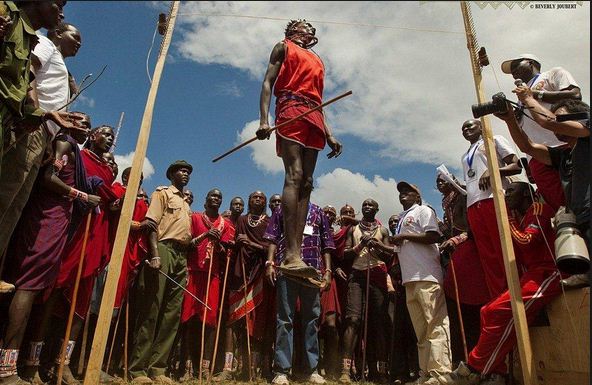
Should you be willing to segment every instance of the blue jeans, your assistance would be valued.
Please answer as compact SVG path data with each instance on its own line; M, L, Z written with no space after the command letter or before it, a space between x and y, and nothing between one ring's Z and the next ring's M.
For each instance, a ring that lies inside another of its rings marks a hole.
M297 298L300 298L300 310L302 322L304 341L304 348L305 360L311 373L317 369L319 357L318 328L318 321L320 314L320 293L319 289L314 288L302 285L281 275L277 279L276 283L277 287L277 320L275 353L274 368L274 372L288 375L292 366L293 348L293 322Z

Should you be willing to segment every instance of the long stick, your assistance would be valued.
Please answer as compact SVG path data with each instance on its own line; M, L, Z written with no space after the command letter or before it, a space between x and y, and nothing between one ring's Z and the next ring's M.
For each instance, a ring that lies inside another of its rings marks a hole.
M453 260L451 258L450 262L451 266L452 274L455 290L455 298L458 315L460 327L461 335L463 346L465 362L468 362L468 352L465 332L464 325L460 303L458 288L457 281L454 264Z
M352 94L351 90L345 93L338 96L330 100L303 113L295 117L272 128L271 127L270 133L277 129L285 126L290 124L295 121L336 101ZM256 136L252 138L233 148L221 155L213 159L212 162L216 162L221 159L232 153L253 142L258 139Z
M128 380L127 374L128 370L128 348L129 326L129 301L127 301L126 304L125 328L124 343L124 363L123 361L124 367L124 380L127 384Z
M117 315L116 322L114 328L114 332L112 338L111 345L109 351L108 359L106 365L105 371L108 375L109 373L109 369L111 361L117 334L118 330L118 326L119 324L122 311L122 308L120 308Z
M247 349L247 353L249 365L249 382L253 381L252 380L252 367L251 362L252 358L250 338L249 327L249 313L247 308L247 304L248 300L247 297L248 293L247 284L246 272L244 258L241 257L241 263L243 279L244 293L244 297L245 319L246 329Z
M365 308L364 323L363 340L362 363L361 371L362 377L362 382L365 382L365 376L366 356L366 352L368 344L367 341L368 317L369 311L369 297L370 275L370 260L371 259L367 258L367 264L366 285Z
M86 356L86 346L88 342L88 335L91 309L90 306L86 316L84 325L82 342L78 364L77 372L78 376L82 375L84 368L84 364Z
M127 244L137 193L140 183L140 178L146 153L151 127L153 113L157 92L171 40L179 7L179 0L173 2L169 18L168 27L163 42L162 48L155 67L154 77L150 88L132 163L132 167L117 230L108 273L103 294L90 356L84 381L84 385L99 385L101 367L108 337L110 321L112 316L114 302L123 260Z
M210 385L211 381L216 362L217 356L220 329L221 329L224 306L225 293L227 282L228 273L230 261L230 251L227 251L226 256L226 265L225 269L223 287L221 300L217 325L216 332L214 348L212 361L208 376L207 384Z
M74 286L71 302L64 339L60 351L58 372L57 377L57 384L61 384L63 373L65 359L65 355L68 344L70 338L70 334L77 301L78 290L83 268L84 257L90 229L90 224L92 216L92 210L87 215L86 223L81 253Z
M201 344L200 349L199 375L199 381L200 385L202 384L202 374L203 370L202 366L205 346L205 338L206 320L208 307L204 306L202 322ZM213 255L211 259L210 257L207 282L205 298L205 302L208 303L209 301L209 291L211 280L211 276L212 266L214 262Z
M484 141L493 196L498 228L502 250L504 264L511 302L513 318L515 322L516 335L522 370L524 385L532 385L537 383L534 369L534 365L526 315L520 286L516 260L513 247L508 218L499 169L497 156L488 115L481 118L482 124L482 134ZM470 52L470 56L478 103L486 102L482 84L481 68L478 58L474 28L468 2L464 1L460 3L467 39L467 47Z
M119 136L122 125L123 124L124 112L121 112L120 118L117 126L116 129L112 145L109 151L109 152L113 153L117 145L118 136Z
M187 289L176 281L171 277L162 271L162 270L158 269L157 271L164 276L170 281L180 288L186 293L201 304L205 306L208 310L212 309L205 303ZM147 259L143 261L148 265L150 264L150 263Z

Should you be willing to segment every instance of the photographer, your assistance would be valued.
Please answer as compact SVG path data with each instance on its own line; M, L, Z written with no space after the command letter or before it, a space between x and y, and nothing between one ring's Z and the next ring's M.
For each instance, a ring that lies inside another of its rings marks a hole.
M569 99L562 100L552 106L550 112L535 99L531 90L525 86L519 86L514 91L524 106L531 110L537 122L542 127L554 133L559 138L567 143L566 147L557 148L533 142L519 126L512 109L503 114L495 115L506 122L513 140L521 150L543 164L558 170L567 200L567 208L576 215L576 224L590 249L589 243L591 238L590 227L590 134L588 118L583 122L575 120L560 121L562 115L578 113L589 114L589 106L582 101ZM543 187L539 185L539 189Z
M557 66L541 73L541 61L533 54L521 54L515 58L504 61L501 66L502 71L507 74L511 74L517 84L521 82L532 91L533 95L544 108L550 108L552 104L564 99L582 100L579 86L571 74L563 68ZM565 198L557 171L551 167L529 157L529 165L533 177L538 187L539 192L546 202L555 210L565 205ZM518 116L518 123L528 137L534 142L543 144L549 147L558 147L566 144L557 139L552 133L541 127L539 122L533 120L535 114L526 109Z

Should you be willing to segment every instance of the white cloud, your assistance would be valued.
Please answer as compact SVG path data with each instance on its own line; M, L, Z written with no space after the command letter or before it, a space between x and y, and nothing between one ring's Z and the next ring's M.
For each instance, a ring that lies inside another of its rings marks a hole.
M122 155L115 154L115 160L117 164L119 169L119 173L116 180L117 181L121 182L121 174L126 167L131 167L135 151ZM150 160L146 157L143 163L143 170L144 180L148 179L154 174L155 170Z
M349 170L341 168L337 168L330 172L322 175L316 178L315 183L315 187L311 195L311 201L322 207L329 204L334 206L338 210L347 203L353 207L358 215L357 218L362 218L360 214L362 203L366 198L371 198L378 202L379 206L379 211L376 217L387 227L389 217L393 214L401 212L402 208L398 200L398 193L396 189L396 181L392 178L385 179L381 176L375 175L372 180L359 173L354 173Z
M94 99L92 97L88 97L82 94L80 94L74 103L70 106L69 110L71 111L75 111L77 109L84 108L82 107L94 108L96 103Z
M272 174L276 174L284 171L281 160L276 155L274 134L273 133L270 139L261 141L258 140L247 146L251 152L251 158L258 168L267 173ZM255 133L259 126L259 120L253 120L255 121L248 122L237 136L237 145L254 137Z
M223 82L219 84L216 85L216 91L219 95L230 96L236 98L238 98L242 96L242 91L236 81L233 81L229 82Z
M326 99L351 88L354 95L327 108L330 124L340 136L353 135L369 143L375 156L385 157L394 164L416 161L429 164L448 163L452 168L457 166L460 154L466 151L466 142L459 133L463 121L471 117L470 107L476 100L459 2L184 2L180 11L181 37L177 47L182 56L200 63L225 65L243 70L255 80L263 77L271 50L274 44L282 39L286 21L261 18L206 17L195 14L216 14L249 15L282 19L291 18L358 23L350 25L314 22L320 42L314 48L324 61L326 68ZM480 44L486 46L491 64L483 71L485 93L488 97L500 90L510 95L514 80L500 71L500 62L522 52L533 52L543 61L543 71L558 65L568 69L583 88L584 100L589 102L589 56L590 5L586 3L575 10L509 9L505 7L480 9L472 6L473 17ZM271 170L264 156L255 154L252 159L270 173L277 169L278 161ZM495 132L508 136L507 131L499 120L492 118ZM391 26L387 28L365 26L360 24Z

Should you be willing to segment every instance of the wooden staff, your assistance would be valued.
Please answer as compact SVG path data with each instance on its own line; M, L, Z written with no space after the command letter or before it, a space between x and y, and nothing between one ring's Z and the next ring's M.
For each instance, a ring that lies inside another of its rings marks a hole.
M364 320L363 342L362 361L361 373L362 375L362 382L365 382L365 371L366 361L367 339L368 320L369 308L369 297L370 275L370 259L367 255L367 272L366 276L367 280L366 281L365 306L364 313L365 311Z
M247 349L247 353L249 364L249 382L253 381L252 380L252 372L251 361L252 357L250 340L249 325L249 314L247 306L248 301L247 297L248 293L246 273L244 258L241 257L241 263L243 279L244 293L244 297L245 319L246 329Z
M207 281L206 292L204 301L206 304L204 307L202 323L201 344L200 351L199 374L199 381L200 385L202 384L202 364L204 353L205 343L205 339L206 319L208 307L207 305L209 301L209 292L211 280L211 274L213 262L213 255L209 261L209 265Z
M270 133L280 128L290 124L295 121L300 119L311 113L320 109L336 101L352 94L351 90L345 93L338 96L334 98L299 115L270 129ZM234 152L251 143L258 139L256 136L229 150L223 154L213 159L212 162L216 162L221 159Z
M123 351L124 357L124 380L127 384L128 380L127 374L128 370L128 348L129 326L129 301L127 301L126 304L125 328L124 343L124 353Z
M530 341L527 321L516 262L509 225L507 210L504 198L496 151L488 116L483 116L481 120L482 124L482 136L484 141L493 196L505 270L511 302L512 312L516 331L517 343L520 356L524 385L533 385L537 383L536 374ZM485 96L482 84L481 66L478 56L477 40L468 1L461 1L460 5L464 23L467 42L477 97L479 103L485 103Z
M460 303L458 288L455 270L454 263L452 259L450 261L452 274L455 290L455 296L456 304L458 315L460 325L461 337L462 338L464 354L465 358L465 362L468 362L468 352L465 332L464 325Z
M109 373L109 369L112 357L112 355L115 343L118 330L118 327L122 311L122 308L120 308L117 316L112 339L111 344L109 351L108 359L106 365L105 371L108 375Z
M212 361L208 376L207 384L210 385L213 373L215 369L215 365L217 356L218 345L219 339L219 333L221 328L224 305L225 293L227 282L228 273L230 261L230 256L231 252L229 249L226 253L226 265L225 269L223 287L221 300L216 331L215 341Z
M65 358L64 358L68 344L75 311L80 280L82 274L84 257L90 228L90 224L92 216L92 209L87 215L86 223L81 253L74 286L71 302L64 339L61 348L59 358L59 364L57 376L57 384L61 384L62 380Z
M80 377L82 375L84 368L84 364L86 353L86 347L88 340L88 335L90 318L91 308L89 307L85 320L83 332L83 336L80 354L78 364L77 373Z
M172 5L166 32L156 64L153 78L150 88L134 154L130 175L114 243L109 269L102 297L100 309L97 321L97 328L95 333L83 385L98 385L100 378L100 372L105 352L116 293L124 255L127 245L128 237L138 189L140 184L140 178L147 149L156 97L168 50L171 41L180 2L176 0Z

